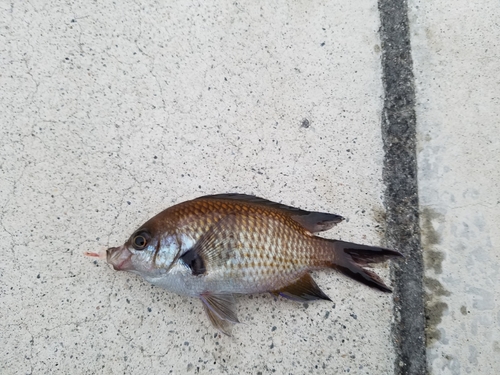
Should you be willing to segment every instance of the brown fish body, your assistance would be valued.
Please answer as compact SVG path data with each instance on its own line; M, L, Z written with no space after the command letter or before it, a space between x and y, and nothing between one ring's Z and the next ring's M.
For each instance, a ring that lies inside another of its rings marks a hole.
M387 257L401 255L393 250L325 239L312 234L328 229L344 219L338 215L306 211L247 195L227 194L203 197L168 208L142 225L122 247L108 249L108 262L118 269L138 273L151 283L177 293L200 298L211 321L220 330L227 333L232 323L238 322L233 309L233 295L268 292L298 300L329 299L319 288L310 276L309 271L324 268L335 268L362 282L385 291L390 291L377 275L362 267L369 263L384 261Z
M332 262L333 253L321 238L316 237L287 215L277 209L263 207L258 205L227 200L200 199L194 201L186 202L166 210L154 218L154 225L159 232L185 239L189 247L201 240L205 247L216 248L216 251L202 251L199 255L199 264L194 264L189 271L197 276L189 285L181 286L182 290L176 290L180 294L197 295L207 292L238 293L256 293L277 290L288 285L308 271L325 267Z

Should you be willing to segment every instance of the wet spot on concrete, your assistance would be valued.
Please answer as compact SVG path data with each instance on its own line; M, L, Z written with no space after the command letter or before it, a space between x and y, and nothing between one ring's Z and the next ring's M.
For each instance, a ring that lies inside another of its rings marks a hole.
M433 297L444 296L450 296L451 294L450 292L446 290L440 282L436 279L428 277L424 278L424 284L428 291L427 293Z
M424 207L420 214L421 220L421 229L422 241L424 252L424 261L427 269L432 269L437 274L442 274L442 264L445 256L433 246L440 244L441 240L440 235L433 225L433 221L442 222L444 219L443 215L429 207Z
M421 210L420 216L421 231L424 259L424 263L427 270L433 270L436 275L442 274L443 270L443 262L445 257L438 247L441 241L441 235L437 226L444 221L444 215L430 207L426 207ZM448 309L447 303L442 301L442 297L450 296L451 294L441 283L438 279L430 277L424 277L425 293L426 336L426 343L428 347L441 339L441 333L438 327L442 320L443 313ZM465 314L462 308L460 313ZM464 305L465 312L466 314L466 309Z
M438 326L441 322L444 311L448 310L448 305L439 298L445 296L449 296L452 294L442 286L439 280L428 277L424 278L424 283L426 291L425 297L426 301L425 305L426 321L426 339L427 346L429 346L436 341L440 340L441 336L441 332L439 331Z
M462 305L460 309L461 314L463 315L467 315L467 311L466 306Z
M443 314L448 308L448 306L446 303L439 301L432 302L427 300L426 307L426 342L427 346L431 345L435 342L441 340L441 333L437 327L441 323Z
M442 272L442 263L444 259L444 255L440 252L432 250L426 250L424 253L424 258L426 266L430 269L433 269L436 274L441 274Z
M441 240L440 241L440 236L438 232L434 228L432 221L436 219L443 219L443 215L442 215L433 209L429 207L424 207L420 213L422 229L423 241L424 245L432 245L439 244Z

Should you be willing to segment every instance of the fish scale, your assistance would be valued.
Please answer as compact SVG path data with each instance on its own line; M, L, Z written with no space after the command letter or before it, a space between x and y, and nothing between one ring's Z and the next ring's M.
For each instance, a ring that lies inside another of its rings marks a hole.
M108 249L107 260L115 269L134 272L153 284L177 293L199 298L210 320L216 328L229 335L232 324L239 322L234 309L234 295L267 292L300 301L319 299L329 300L310 276L310 271L325 268L334 268L357 280L386 292L390 290L375 273L363 267L371 263L377 263L402 254L393 250L322 238L313 234L329 229L344 219L336 214L307 211L252 196L237 194L224 194L203 197L168 208L140 226L122 246Z
M224 211L239 214L236 221L231 227L248 228L244 231L240 231L241 253L236 256L230 264L229 277L246 281L250 278L253 282L259 282L264 287L280 287L288 282L288 277L281 280L269 279L268 276L273 275L293 274L294 271L301 271L295 267L298 262L297 258L302 260L300 269L306 266L315 267L320 266L312 262L311 252L306 251L307 245L301 239L300 233L295 233L290 227L296 230L300 228L292 221L272 213L266 217L259 209L216 203L208 205L204 204L199 205L205 210L196 209L192 211L197 215L202 215L206 212L217 212ZM225 216L219 215L209 216L203 221L200 229L194 229L198 236L195 241L213 225ZM263 264L262 280L256 278L254 272L253 265L261 259L263 254L270 261ZM285 242L286 246L273 246L272 241L275 237L280 244ZM187 209L181 212L186 216L191 215ZM237 247L235 243L231 243L233 249Z

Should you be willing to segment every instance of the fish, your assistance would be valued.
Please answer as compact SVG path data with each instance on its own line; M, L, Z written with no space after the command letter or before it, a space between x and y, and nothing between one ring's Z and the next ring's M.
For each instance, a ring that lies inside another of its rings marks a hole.
M331 300L319 287L311 276L311 271L323 269L334 269L360 282L384 292L392 291L376 273L364 267L403 255L397 251L381 247L365 245L320 237L315 234L326 231L345 219L340 215L304 210L250 195L232 193L205 196L177 204L161 212L140 226L122 246L108 248L104 254L86 253L90 256L104 258L115 270L132 272L139 275L151 284L181 295L199 298L209 320L216 329L230 337L233 325L239 322L235 309L237 295L269 292L276 297L280 296L296 301Z

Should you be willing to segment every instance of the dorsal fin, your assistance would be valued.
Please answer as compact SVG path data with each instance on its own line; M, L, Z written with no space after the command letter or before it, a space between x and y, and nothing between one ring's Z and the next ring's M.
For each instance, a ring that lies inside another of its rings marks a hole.
M297 222L310 232L314 233L328 230L345 219L341 216L334 214L303 210L301 209L270 201L265 199L250 195L233 193L229 193L227 194L221 194L204 196L196 199L230 200L252 205L262 206L271 209L278 210L288 215L292 219Z

